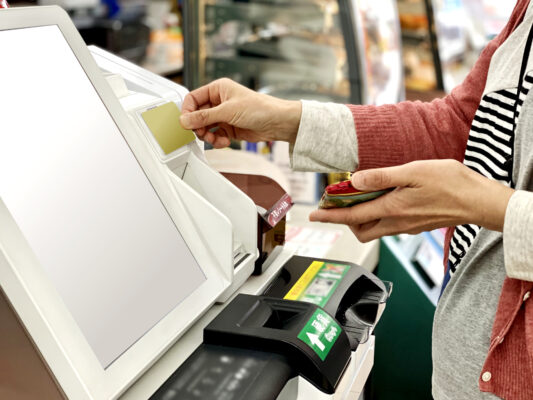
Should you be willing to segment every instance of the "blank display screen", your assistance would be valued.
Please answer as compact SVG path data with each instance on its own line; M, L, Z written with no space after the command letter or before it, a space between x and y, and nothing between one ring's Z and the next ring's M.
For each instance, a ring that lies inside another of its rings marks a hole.
M0 31L0 195L47 274L104 368L108 366L204 282L206 278L92 84L57 26Z

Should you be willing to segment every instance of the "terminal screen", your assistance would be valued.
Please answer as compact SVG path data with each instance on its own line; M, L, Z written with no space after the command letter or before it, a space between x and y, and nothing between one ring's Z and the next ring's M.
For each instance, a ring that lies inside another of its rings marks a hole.
M104 104L57 26L44 26L32 28L0 31L0 196L51 281L102 365L105 369L207 279Z

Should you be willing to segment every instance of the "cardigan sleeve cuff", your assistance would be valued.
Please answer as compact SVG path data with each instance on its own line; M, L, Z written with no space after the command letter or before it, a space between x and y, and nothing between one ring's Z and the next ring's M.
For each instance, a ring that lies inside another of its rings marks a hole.
M332 103L324 103L302 100L302 116L295 144L289 148L291 165L294 170L303 171L328 172L338 172L355 171L358 166L358 151L354 120L351 112L345 105Z
M533 193L525 191L517 191L511 196L506 210L503 233L504 251L505 266L507 275L511 278L527 281L533 281Z

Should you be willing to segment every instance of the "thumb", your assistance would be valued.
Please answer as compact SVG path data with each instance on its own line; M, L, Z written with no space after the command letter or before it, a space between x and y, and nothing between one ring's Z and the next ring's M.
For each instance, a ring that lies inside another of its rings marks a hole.
M396 187L404 187L412 185L412 178L404 166L399 166L395 167L391 167L361 171L354 173L351 180L353 187L365 191L373 191L386 189Z
M215 107L182 114L180 118L180 122L183 128L193 130L207 127L211 125L223 122L227 122L228 118L226 114L222 104Z

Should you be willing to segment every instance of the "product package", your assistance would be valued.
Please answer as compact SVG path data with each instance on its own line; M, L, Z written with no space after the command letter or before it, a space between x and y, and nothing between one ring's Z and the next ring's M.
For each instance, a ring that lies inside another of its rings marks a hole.
M377 191L368 192L357 189L352 186L351 181L344 181L337 184L327 186L325 191L319 203L319 208L324 209L348 207L374 199L386 193L390 192L393 188Z

